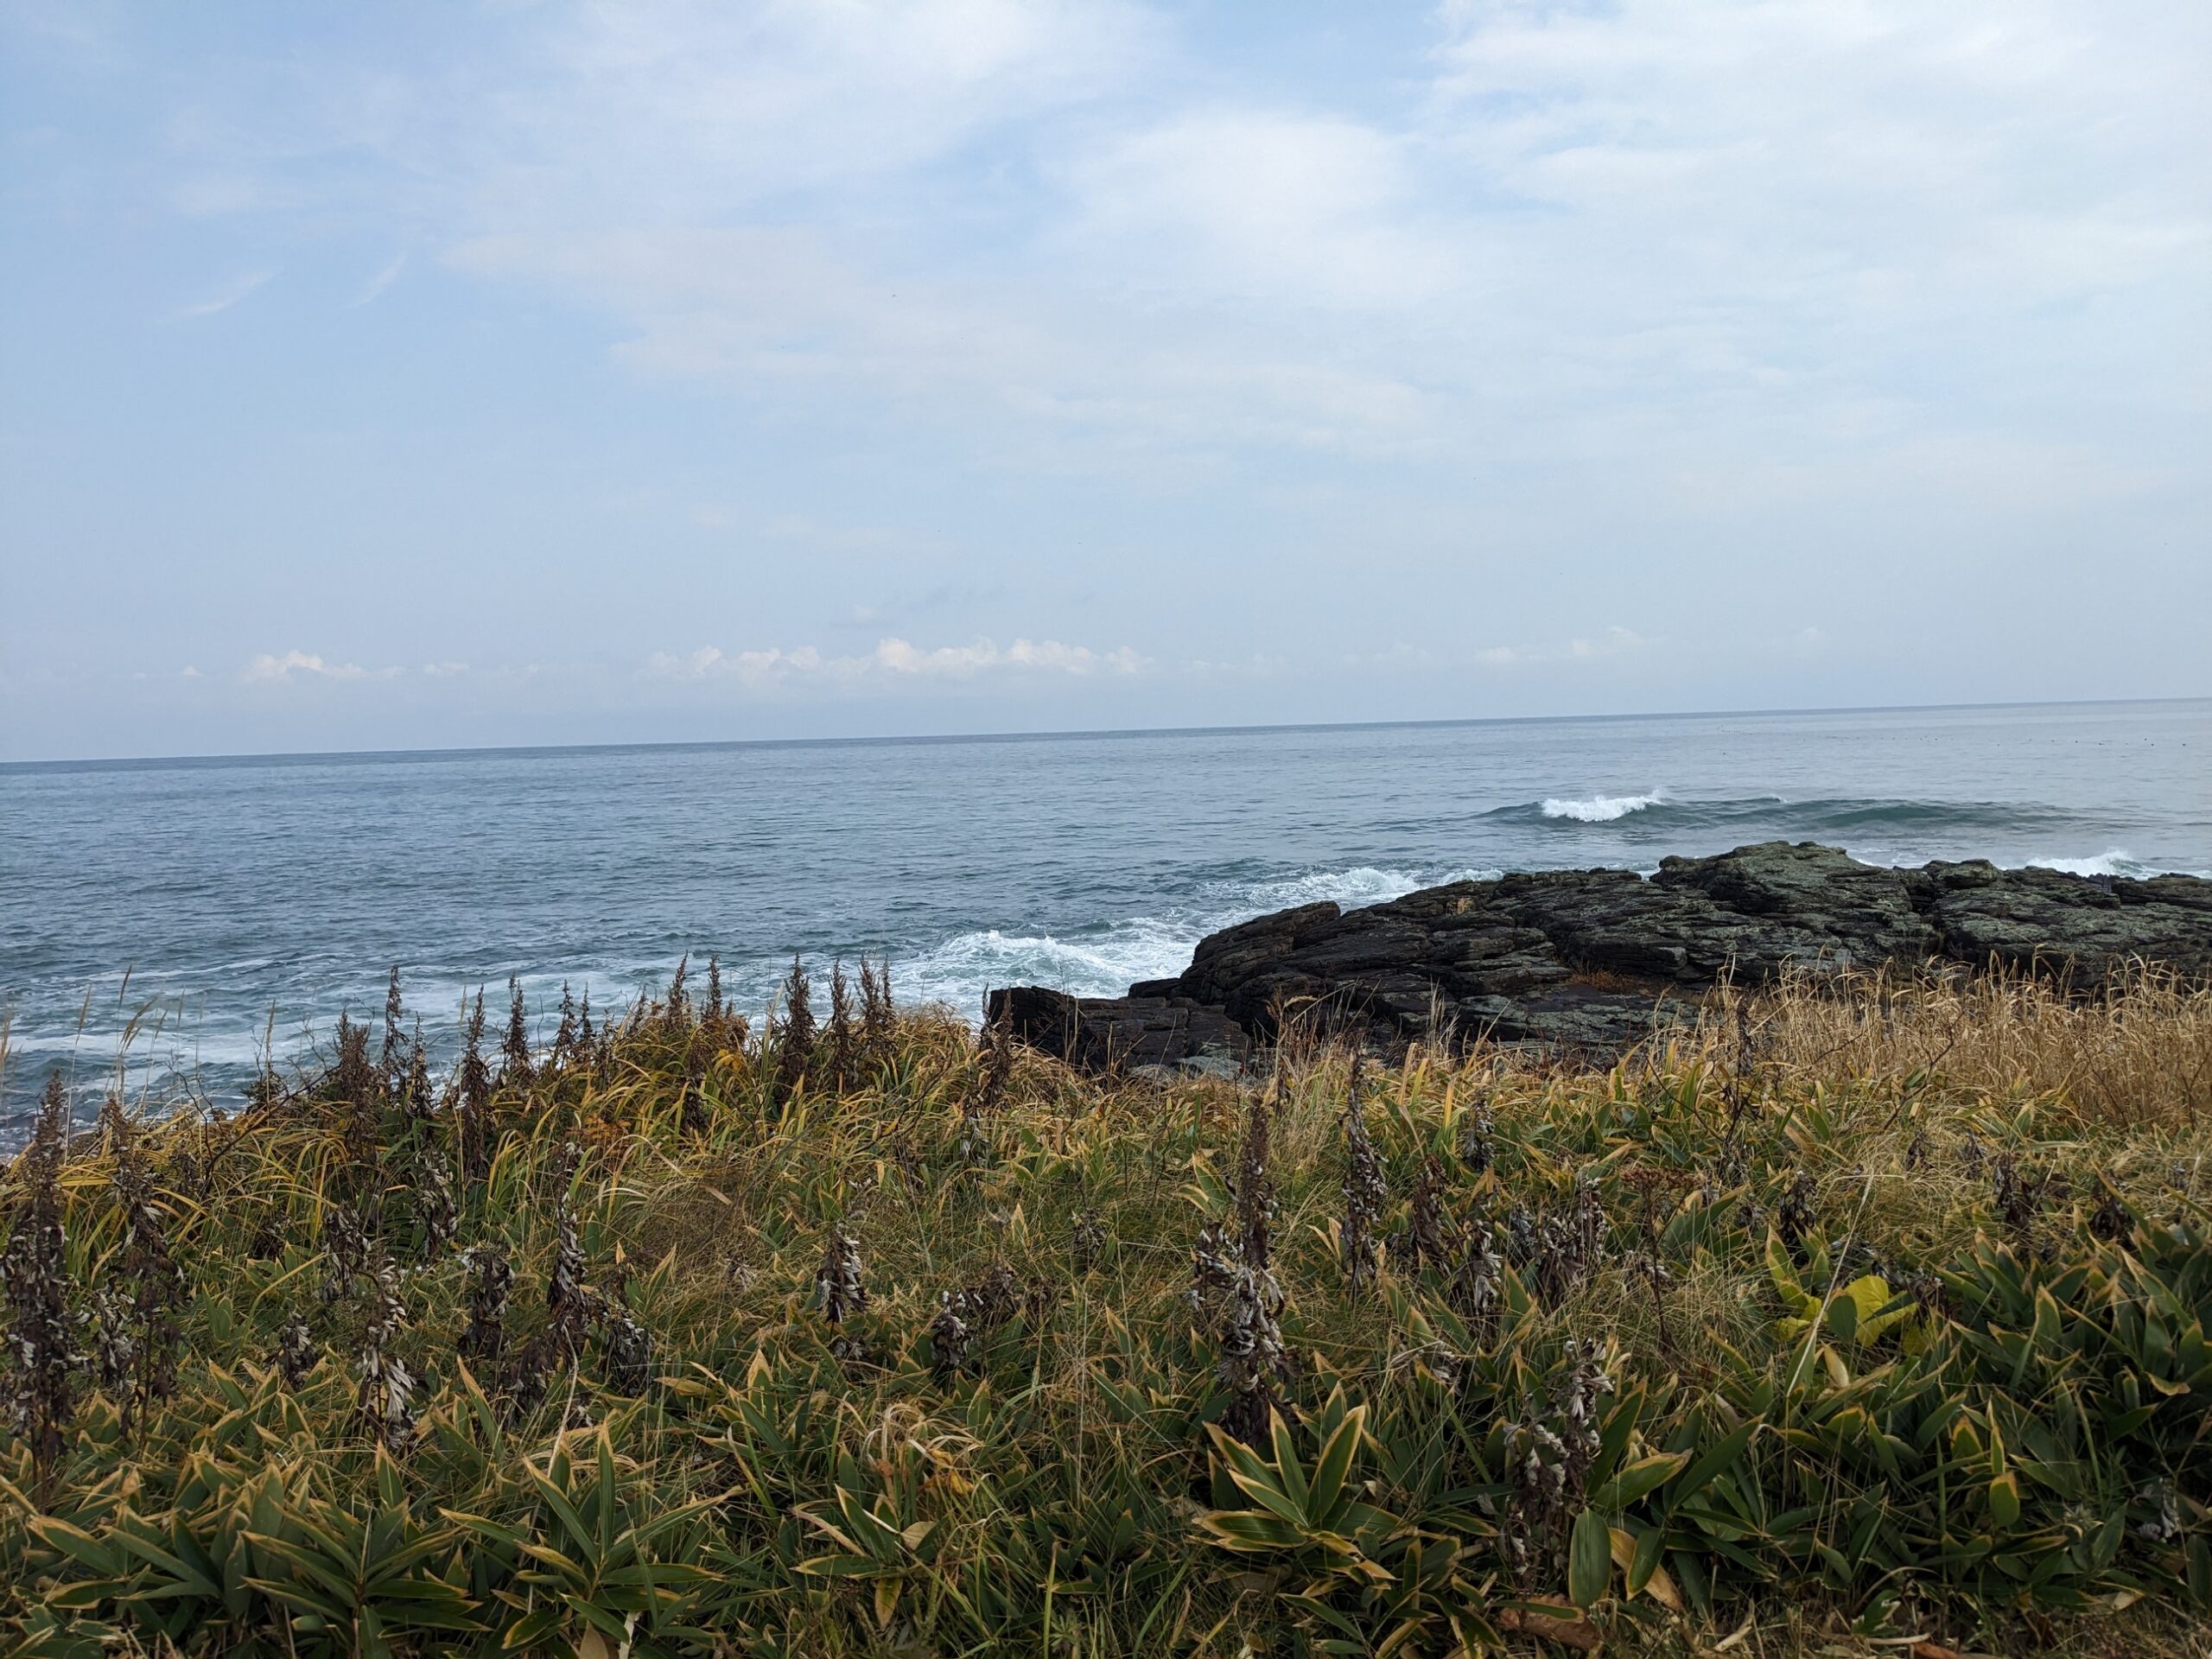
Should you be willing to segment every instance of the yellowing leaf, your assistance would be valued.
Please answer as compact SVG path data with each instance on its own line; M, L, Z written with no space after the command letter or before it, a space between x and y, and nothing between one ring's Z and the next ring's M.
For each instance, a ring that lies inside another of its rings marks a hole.
M1648 1594L1671 1611L1681 1612L1684 1605L1679 1592L1665 1568L1654 1563L1639 1582L1636 1569L1637 1540L1624 1529L1609 1529L1611 1553L1613 1562L1621 1569L1630 1594ZM1654 1530L1654 1548L1659 1535Z
M2009 1527L2018 1522L2021 1512L2021 1499L2017 1473L2008 1472L1991 1481L1988 1491L1992 1519L1999 1527Z

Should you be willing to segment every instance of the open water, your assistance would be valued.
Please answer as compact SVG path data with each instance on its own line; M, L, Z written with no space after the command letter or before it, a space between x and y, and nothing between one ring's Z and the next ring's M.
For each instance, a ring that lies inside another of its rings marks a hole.
M2212 701L865 741L488 751L22 765L0 767L0 1012L8 1020L0 1125L20 1120L55 1065L87 1096L123 1071L131 1097L234 1096L265 1046L295 1060L346 1011L379 1017L391 964L432 1033L453 1031L463 994L519 976L534 1007L550 1010L565 982L604 1009L664 982L680 957L720 954L726 986L757 1008L790 962L887 954L901 999L938 999L973 1018L988 986L1038 982L1096 995L1181 969L1200 936L1237 919L1319 898L1358 906L1469 873L1603 865L1651 869L1664 853L1707 853L1768 838L1819 839L1881 864L1974 856L2096 874L2212 873Z

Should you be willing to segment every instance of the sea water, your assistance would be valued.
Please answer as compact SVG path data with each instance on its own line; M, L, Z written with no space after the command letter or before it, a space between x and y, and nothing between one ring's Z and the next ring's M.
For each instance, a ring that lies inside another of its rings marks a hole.
M798 952L816 969L884 956L901 999L940 1001L974 1019L988 987L1034 982L1096 995L1179 971L1204 933L1263 912L1322 899L1357 906L1455 877L1558 867L1655 868L1660 858L1778 838L1821 840L1883 865L1972 857L2095 874L2212 873L2212 701L1021 736L38 764L0 767L0 1006L8 1025L0 1121L18 1122L55 1065L87 1096L120 1075L131 1098L233 1100L265 1052L297 1063L346 1012L380 1020L388 969L399 965L410 1008L448 1043L464 997L485 986L497 1029L512 975L542 1020L568 986L604 1011L664 983L682 957L699 974L711 952L740 1004L759 1010Z

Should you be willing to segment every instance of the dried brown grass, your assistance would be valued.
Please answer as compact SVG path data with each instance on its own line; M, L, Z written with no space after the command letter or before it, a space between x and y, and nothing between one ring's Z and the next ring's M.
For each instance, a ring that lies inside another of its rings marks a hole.
M2092 997L2072 995L2064 984L2015 973L1910 972L1890 969L1835 976L1799 972L1759 991L1724 990L1711 1001L1695 1039L1715 1056L1731 1055L1743 1030L1755 1063L1808 1077L1847 1077L1878 1090L1918 1079L1923 1089L1986 1096L2048 1097L2062 1101L2088 1122L2112 1127L2183 1124L2212 1109L2212 988L2155 967L2139 967Z

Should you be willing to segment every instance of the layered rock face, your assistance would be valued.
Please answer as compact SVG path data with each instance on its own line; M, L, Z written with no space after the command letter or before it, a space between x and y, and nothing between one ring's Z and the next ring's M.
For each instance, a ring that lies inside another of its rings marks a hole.
M2212 976L2212 882L2178 875L2138 880L1999 868L1980 860L1903 870L1866 866L1817 843L1770 842L1708 858L1667 858L1652 878L1611 869L1537 873L1446 885L1351 912L1325 902L1264 916L1207 937L1177 979L1139 983L1122 999L1078 999L1035 987L992 993L989 1014L1006 1011L1023 1039L1090 1068L1242 1059L1290 1015L1386 1042L1435 1033L1590 1051L1617 1051L1694 1013L1694 1002L1726 976L1756 985L1795 965L1821 972L1936 959L1980 969L1994 964L2062 976L2088 991L2138 960L2162 963L2191 976Z

